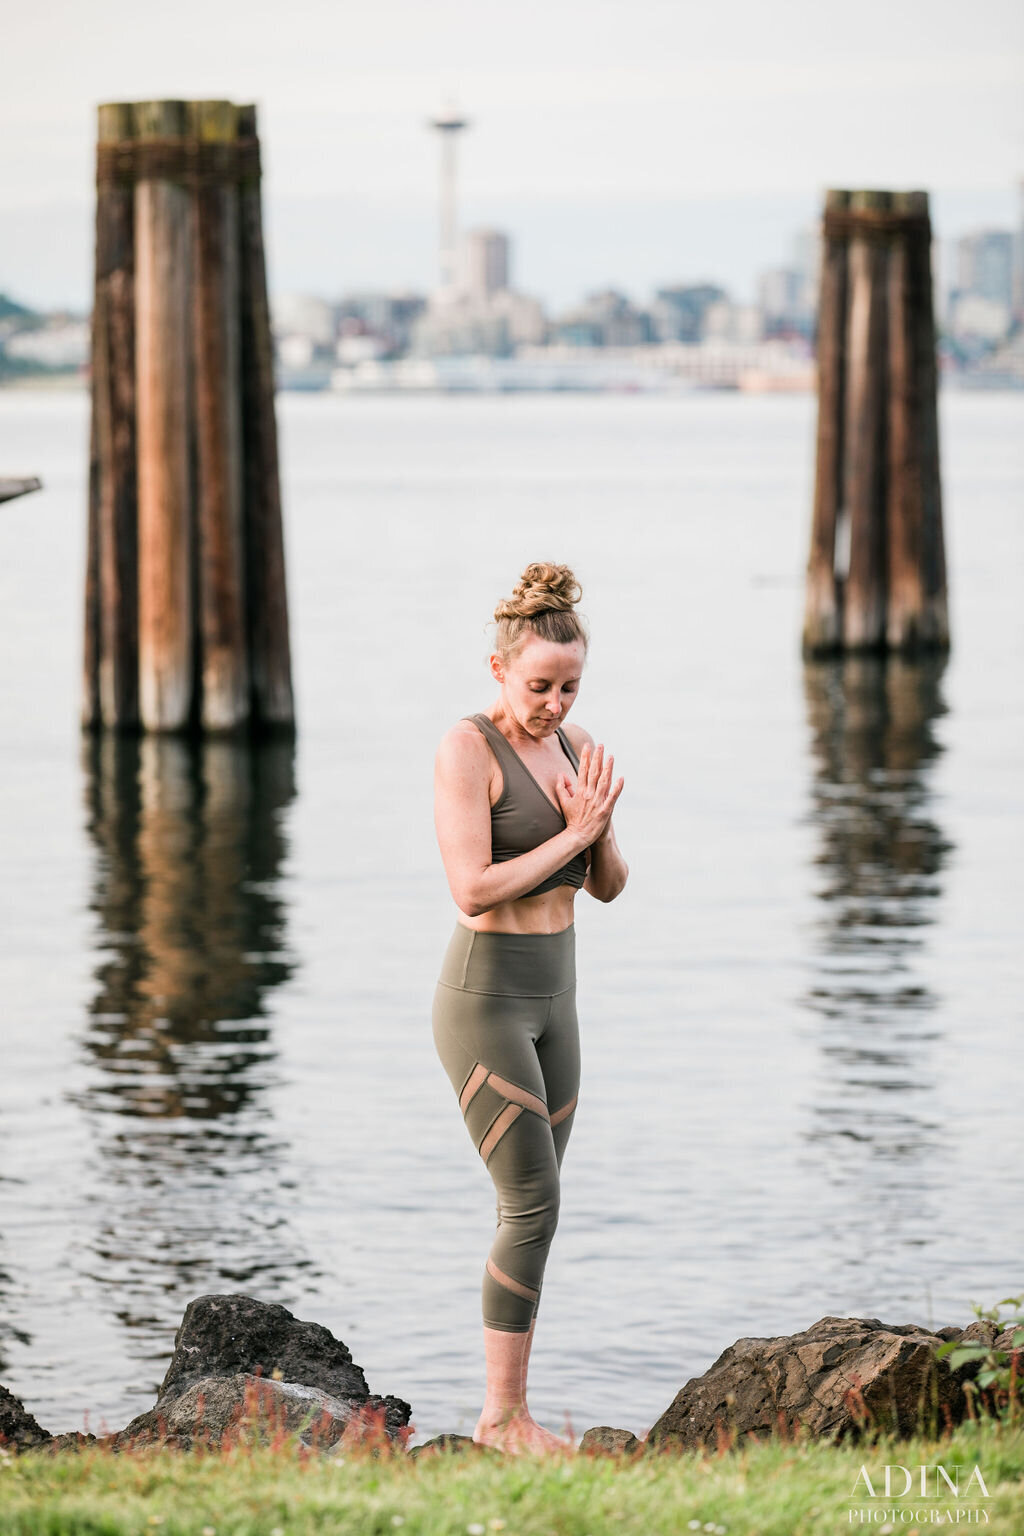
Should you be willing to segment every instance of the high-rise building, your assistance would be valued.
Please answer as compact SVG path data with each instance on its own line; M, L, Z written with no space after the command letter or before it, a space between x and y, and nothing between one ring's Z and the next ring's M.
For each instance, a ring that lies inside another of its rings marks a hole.
M823 235L821 221L802 227L794 238L792 249L792 268L799 274L800 284L797 299L799 312L813 316L817 313L823 246Z
M957 286L960 292L986 299L1011 311L1013 303L1014 240L1011 231L990 229L981 231L962 237L957 243Z
M463 264L462 287L473 298L484 299L509 288L509 264L510 244L508 236L499 230L484 228L468 231L463 240Z
M728 295L724 289L708 282L659 288L651 311L655 337L660 342L677 341L697 344L702 338L705 312L712 304L727 299Z

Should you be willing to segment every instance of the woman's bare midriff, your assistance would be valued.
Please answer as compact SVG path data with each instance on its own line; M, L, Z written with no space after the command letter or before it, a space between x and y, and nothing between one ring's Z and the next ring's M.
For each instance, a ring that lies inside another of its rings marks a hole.
M529 934L549 934L563 931L573 923L575 888L567 885L533 896L526 896L501 903L477 916L468 916L458 908L458 922L477 931Z

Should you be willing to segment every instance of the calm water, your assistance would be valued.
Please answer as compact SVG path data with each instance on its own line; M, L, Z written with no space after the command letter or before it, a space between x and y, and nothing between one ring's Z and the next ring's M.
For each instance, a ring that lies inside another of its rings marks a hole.
M606 907L581 894L576 907L583 1079L531 1370L532 1411L556 1430L611 1422L644 1434L681 1385L740 1335L789 1333L828 1313L959 1324L1024 1283L1020 1222L1022 966L1024 397L945 395L941 409L954 650L947 665L803 665L799 637L813 465L811 398L280 399L299 738L267 749L83 740L78 729L88 420L85 397L0 393L0 469L41 474L45 493L0 508L0 808L3 1038L0 1089L0 1378L53 1430L120 1425L153 1401L185 1303L208 1291L246 1291L325 1324L346 1341L374 1389L409 1399L418 1442L442 1430L471 1433L483 1396L479 1285L494 1220L493 1192L432 1046L429 1003L454 914L433 836L431 771L437 738L460 715L490 705L488 614L530 558L568 560L581 576L593 647L574 717L610 746L627 781L615 819L632 875L625 895Z

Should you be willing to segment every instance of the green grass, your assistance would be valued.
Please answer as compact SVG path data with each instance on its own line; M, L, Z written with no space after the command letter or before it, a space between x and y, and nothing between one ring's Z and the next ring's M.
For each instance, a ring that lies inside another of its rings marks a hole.
M883 1519L851 1524L854 1485L862 1464L880 1492L885 1465L961 1467L961 1486L977 1463L989 1494L982 1517L966 1520L967 1503L961 1502L959 1523L937 1523L935 1515L959 1508L952 1495L931 1498L877 1499L871 1507L924 1511L925 1521L898 1518L888 1529L905 1533L981 1527L1000 1536L1024 1532L1024 1429L986 1421L968 1423L941 1440L881 1441L870 1447L835 1447L805 1439L768 1441L721 1454L664 1454L612 1459L571 1453L547 1458L446 1454L412 1461L403 1453L376 1455L358 1446L337 1462L293 1445L212 1452L141 1449L116 1455L91 1445L78 1452L0 1454L0 1535L97 1536L298 1536L333 1532L343 1536L587 1536L687 1536L692 1528L738 1536L806 1536L855 1530L886 1531Z

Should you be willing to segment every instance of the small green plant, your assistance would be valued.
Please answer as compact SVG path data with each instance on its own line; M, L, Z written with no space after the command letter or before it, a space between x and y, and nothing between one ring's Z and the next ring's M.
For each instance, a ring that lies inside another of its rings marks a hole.
M980 1361L982 1367L975 1378L963 1381L963 1389L973 1410L974 1394L980 1394L984 1406L1001 1419L1012 1425L1024 1414L1024 1362L1020 1359L1024 1348L1024 1325L1024 1316L1019 1315L1024 1301L1024 1295L1004 1299L991 1308L985 1309L972 1302L972 1309L980 1320L994 1323L997 1335L1012 1325L1015 1329L1008 1348L997 1349L992 1342L949 1340L936 1349L936 1360L948 1357L949 1368L955 1370L969 1362ZM1000 1315L1004 1307L1015 1309L1016 1315L1003 1319Z

